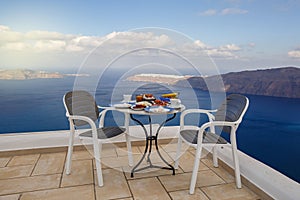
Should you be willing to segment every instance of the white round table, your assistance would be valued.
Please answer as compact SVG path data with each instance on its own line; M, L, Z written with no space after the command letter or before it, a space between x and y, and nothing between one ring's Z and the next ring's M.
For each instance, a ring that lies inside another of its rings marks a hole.
M173 174L174 175L175 175L175 171L174 167L165 160L159 151L158 144L158 136L161 129L167 122L175 118L177 113L182 112L185 108L184 104L175 109L170 110L172 111L166 112L148 112L144 110L134 110L130 108L116 108L114 109L125 114L125 125L127 132L129 129L129 116L134 121L138 123L143 129L145 134L146 144L144 152L142 157L139 161L133 168L131 171L131 177L133 177L135 172L150 168L158 168L172 170ZM155 142L155 147L157 151L159 156L161 159L168 167L159 166L152 164L150 156L151 154L152 147L152 143L153 139ZM167 117L167 119L161 122L158 129L157 130L155 135L153 135L152 130L152 123L151 116L155 116L156 115L172 115L169 117ZM134 116L138 116L139 115L148 116L148 120L150 127L149 132L148 132L143 123ZM138 169L138 167L146 156L147 154L147 161L149 164L148 166L144 167Z

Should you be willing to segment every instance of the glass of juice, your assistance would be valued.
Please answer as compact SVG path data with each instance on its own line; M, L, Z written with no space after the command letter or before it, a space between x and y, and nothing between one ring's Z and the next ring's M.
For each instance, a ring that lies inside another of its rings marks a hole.
M136 102L139 102L143 100L143 95L141 93L140 95L136 95Z

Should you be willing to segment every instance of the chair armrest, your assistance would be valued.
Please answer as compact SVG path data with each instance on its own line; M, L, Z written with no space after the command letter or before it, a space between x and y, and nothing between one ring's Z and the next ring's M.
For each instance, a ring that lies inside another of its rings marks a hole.
M124 114L124 113L119 111L114 107L109 107L99 106L99 104L97 107L103 110L99 113L99 119L100 117L99 122L99 127L104 127L104 122L106 114L108 111L117 111Z
M217 111L218 110L214 110L198 109L186 109L188 110L184 110L181 114L180 119L180 129L183 129L184 125L184 119L186 115L194 113L202 114L206 114L207 115L210 122L214 120L215 118L213 114L212 113Z
M208 128L210 128L210 130L214 130L216 126L228 126L232 128L231 130L230 137L230 141L235 141L236 135L235 133L237 128L238 123L234 122L220 121L211 121L213 122L208 122L203 124L198 130L198 139L197 137L198 144L202 143L202 139L204 131Z
M69 115L68 118L69 116L69 120L82 120L86 122L90 125L91 128L93 133L97 133L97 129L94 121L88 117L84 116L76 115Z
M220 121L212 121L205 123L200 127L199 132L202 128L202 132L203 131L208 128L214 126L214 127L219 126L229 126L234 128L234 126L235 128L237 124L236 122Z
M99 109L108 110L117 110L113 107L109 107L101 106L97 105L97 106Z

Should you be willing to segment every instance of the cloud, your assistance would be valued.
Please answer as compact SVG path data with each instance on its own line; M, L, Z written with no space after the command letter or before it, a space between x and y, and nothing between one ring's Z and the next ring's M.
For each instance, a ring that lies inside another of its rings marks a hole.
M196 40L194 43L195 45L201 48L207 48L208 46L206 44L199 40Z
M207 54L215 58L224 58L228 59L237 58L239 57L232 52L230 51L225 51L218 48L215 48L207 50Z
M9 27L0 25L0 49L4 50L15 51L22 51L20 50L44 52L49 51L64 51L68 52L73 51L82 51L89 50L102 43L98 40L103 40L101 37L85 36L66 34L55 32L36 30L30 31L26 33L18 32L11 30Z
M23 38L23 34L18 32L11 31L9 27L5 26L1 26L0 24L0 45L4 43L11 42L18 42L22 40Z
M63 34L58 32L54 32L37 30L30 31L26 33L16 32L5 26L0 26L1 33L0 48L4 50L6 49L12 51L14 50L19 51L21 50L43 52L53 52L57 51L72 52L89 51L100 45L107 52L111 54L113 50L115 53L127 51L125 50L144 47L163 48L171 47L180 52L188 52L196 55L200 49L208 52L212 55L231 55L229 52L237 51L241 49L237 45L231 44L224 45L220 47L211 47L199 40L195 40L194 42L189 41L189 43L182 46L176 46L177 40L165 34L149 32L113 32L104 36L93 36L77 35Z
M252 42L247 45L250 47L255 47L256 45L256 44Z
M176 35L168 34L160 31L154 32L142 30L141 32L136 31L128 32L113 32L103 36L75 35L56 32L38 30L34 30L27 32L18 32L11 29L9 27L0 25L0 57L5 58L0 60L0 65L9 66L27 65L30 66L34 65L38 66L53 65L57 66L77 63L81 63L83 58L94 49L98 47L97 51L102 57L110 59L120 55L138 49L142 49L139 51L130 55L136 56L142 59L151 56L157 56L168 55L158 50L157 52L152 50L147 51L147 48L152 48L165 49L174 52L187 58L198 58L204 55L208 55L214 58L229 60L239 58L236 54L242 48L235 44L225 44L221 46L211 46L200 40L194 40L186 39L186 41L177 40ZM18 56L18 59L8 59Z
M66 44L66 42L61 40L39 40L41 41L37 41L34 46L35 49L41 51L61 51L65 50Z
M43 40L63 40L68 38L69 37L73 37L70 35L65 35L61 33L55 32L44 31L36 30L37 31L32 31L28 32L24 35L26 39Z
M11 42L6 44L5 43L4 48L9 50L20 51L24 50L28 48L28 45L24 44L26 43L18 42Z
M210 9L199 13L199 15L206 16L212 16L217 14L217 10L213 9Z
M9 31L10 29L8 26L0 25L0 32L5 31Z
M227 8L223 9L220 13L222 15L230 15L243 14L247 14L248 12L249 11L237 8Z
M229 59L238 58L238 56L233 52L240 51L241 49L238 45L234 44L230 44L219 46L214 47L206 44L203 42L199 40L195 40L193 44L187 44L182 48L184 48L184 52L188 53L190 55L195 55L199 54L199 55L204 53L214 58L220 58Z
M226 9L219 10L213 9L209 9L199 13L200 16L206 16L223 15L236 15L247 14L248 12L247 10L236 8L224 8Z
M288 55L290 58L300 59L300 50L292 50L294 51L290 51L289 50Z
M238 51L242 49L238 46L234 44L229 44L227 45L222 46L221 45L220 50L225 51Z

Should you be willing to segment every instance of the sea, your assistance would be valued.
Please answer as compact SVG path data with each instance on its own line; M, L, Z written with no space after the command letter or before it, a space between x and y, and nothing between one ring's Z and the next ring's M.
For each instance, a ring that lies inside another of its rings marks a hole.
M300 183L300 170L299 166L300 150L300 99L273 97L266 96L246 95L249 99L250 103L249 108L238 130L237 135L238 149ZM63 95L74 88L75 77L68 77L60 79L9 80L0 80L0 134L64 130L69 129L68 123L65 113L63 102ZM211 100L212 95L218 95L191 88L174 88L171 86L163 86L160 84L151 84L147 83L141 84L138 88L136 83L130 82L123 82L120 84L123 88L119 89L119 92L112 92L116 85L113 79L108 79L108 82L102 83L90 91L96 93L95 96L98 104L105 106L122 101L122 97L121 93L125 91L124 88L133 88L129 92L133 91L133 95L141 93L152 93L155 95L174 91L179 92L181 101L189 108L197 106L204 108L210 108L222 102L222 98L213 103ZM110 124L116 123L113 115L109 115L105 123ZM170 121L167 125L179 125L178 115L174 120ZM194 94L197 99L197 103L190 101L190 94ZM82 79L90 80L90 77L82 77Z

